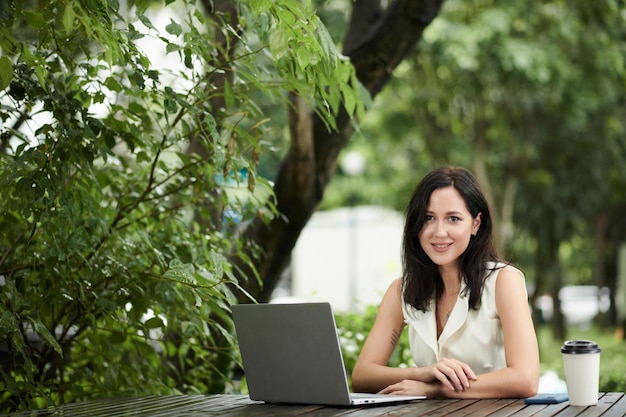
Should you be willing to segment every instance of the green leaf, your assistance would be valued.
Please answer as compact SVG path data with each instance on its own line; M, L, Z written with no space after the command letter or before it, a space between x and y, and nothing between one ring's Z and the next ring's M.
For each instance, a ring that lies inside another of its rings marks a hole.
M70 2L68 2L66 6L64 11L62 20L64 29L68 33L72 32L74 28L75 17L75 13L72 7Z
M354 93L354 91L350 88L344 88L343 90L342 88L344 102L344 106L346 110L346 111L349 115L353 115L354 112L356 107L356 99Z
M288 10L278 10L277 15L282 24L289 26L293 25L296 21L296 17L292 11Z
M193 69L193 52L190 47L189 49L187 46L184 50L184 63L187 68L192 69Z
M151 157L146 152L142 151L141 151L137 153L136 158L137 163L141 163L148 162L148 163L152 161Z
M144 77L142 73L138 71L136 71L131 74L130 74L129 78L134 85L135 85L141 89L145 88L145 82Z
M135 4L137 8L137 13L139 14L143 14L148 8L152 4L150 0L136 0Z
M6 335L15 331L18 331L18 322L14 315L9 311L4 311L0 316L0 329L2 329L2 333Z
M320 43L323 52L325 56L325 60L332 62L336 62L337 52L332 38L325 25L318 21L316 33Z
M207 113L206 115L205 113L205 118L204 122L206 127L209 131L214 141L216 141L220 138L219 133L217 129L217 123L213 116L211 114Z
M46 68L42 66L37 66L35 69L35 73L42 88L47 91L47 86L45 81L45 77L47 73Z
M145 36L143 33L136 31L132 25L129 25L129 29L127 33L127 39L132 42L144 38Z
M165 98L164 102L164 106L166 113L173 114L177 112L178 108L177 102L175 99L169 98Z
M144 26L148 27L147 28L156 30L156 29L148 18L148 17L144 16L146 15L142 13L138 15L138 18Z
M288 52L288 46L286 33L281 29L276 29L271 32L269 39L270 39L270 47L273 53L276 57L278 59L283 56Z
M37 64L37 59L33 53L30 49L28 45L24 43L22 46L21 53L21 57L28 66L35 67Z
M234 104L234 96L231 84L228 80L225 80L224 85L224 97L226 105L230 107Z
M252 11L255 15L258 15L265 12L271 8L273 4L273 0L255 0L250 2L250 6Z
M37 30L43 29L46 25L46 21L45 21L43 13L39 12L29 11L25 11L23 14L26 21L31 27Z
M182 50L182 47L174 43L168 42L166 45L166 53L176 52Z
M192 264L186 264L177 259L171 261L169 266L169 270L165 272L163 276L170 279L181 282L193 283L197 282L194 276L195 268Z
M54 349L58 354L62 356L63 354L62 350L58 342L43 323L37 319L31 317L29 320L33 327L33 330L41 337L43 341Z
M178 36L182 34L182 29L181 25L176 22L172 19L170 19L170 23L165 28L167 32L173 35Z
M296 52L297 59L299 68L302 70L305 70L311 62L311 52L305 48L298 48Z
M0 90L4 90L10 85L13 78L13 67L11 62L9 58L5 56L0 57Z
M4 49L7 52L12 54L15 53L16 47L16 43L17 43L11 33L4 27L0 26L0 48Z
M163 320L159 317L152 317L144 323L144 326L148 329L153 329L160 328L164 326Z
M105 86L112 91L119 92L123 91L122 90L122 86L116 78L112 77L107 77L107 78L104 83Z

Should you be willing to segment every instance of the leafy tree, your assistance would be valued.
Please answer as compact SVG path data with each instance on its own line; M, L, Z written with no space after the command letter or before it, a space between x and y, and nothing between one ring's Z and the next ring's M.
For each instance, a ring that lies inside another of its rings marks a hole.
M2 127L0 131L0 344L4 350L0 382L1 409L32 408L96 396L186 392L224 392L236 353L230 331L229 306L238 298L250 301L254 297L241 286L264 279L255 266L264 247L238 235L237 224L271 222L278 214L270 183L256 174L259 157L269 146L266 133L276 131L261 105L264 100L313 108L325 130L332 130L338 113L347 121L364 110L354 67L335 50L333 42L308 2L207 2L207 8L190 1L164 2L172 16L164 29L157 28L148 2L136 2L128 18L117 1L11 1L0 8L0 94ZM180 66L158 66L153 60L155 50L144 51L137 45L147 37Z
M555 299L559 288L568 283L595 283L615 288L615 258L625 229L615 215L624 202L626 145L624 118L624 45L623 4L614 1L592 6L587 2L552 2L532 3L501 1L462 2L453 0L446 2L441 14L426 31L411 65L405 65L375 105L376 118L367 120L362 124L362 134L366 139L356 144L370 160L367 176L363 180L371 190L381 177L386 192L377 196L379 200L401 209L420 172L444 163L468 166L476 172L495 209L496 224L500 226L498 241L501 253L523 265L536 289L535 293L552 292ZM564 328L555 321L557 333L562 337Z

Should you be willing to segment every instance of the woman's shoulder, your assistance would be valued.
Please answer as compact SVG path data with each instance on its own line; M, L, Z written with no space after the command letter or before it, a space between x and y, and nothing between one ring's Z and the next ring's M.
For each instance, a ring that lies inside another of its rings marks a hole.
M525 275L519 268L510 263L500 261L496 262L487 262L487 275L484 282L484 286L495 292L496 282L507 286L520 280L525 282Z
M402 278L395 278L390 283L387 289L387 292L392 291L401 296L403 292L404 284L404 282Z
M521 269L509 262L499 261L495 262L487 262L487 269L486 267L488 277L493 277L494 279L500 275L513 276L518 276L525 280L525 276Z
M403 278L395 278L389 285L382 300L389 299L394 299L395 301L402 302L403 288Z

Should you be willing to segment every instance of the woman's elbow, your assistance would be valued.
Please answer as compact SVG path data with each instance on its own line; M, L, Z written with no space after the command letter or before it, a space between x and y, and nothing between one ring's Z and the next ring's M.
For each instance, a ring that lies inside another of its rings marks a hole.
M537 394L539 385L538 376L524 376L515 384L516 390L514 397L524 398L533 396Z
M352 390L355 392L372 393L376 393L385 387L387 385L380 386L375 377L376 372L373 370L371 365L358 364L354 368L351 375L351 380Z
M355 367L352 372L351 377L352 390L355 392L367 392L365 386L365 380L363 376L363 373L359 367Z

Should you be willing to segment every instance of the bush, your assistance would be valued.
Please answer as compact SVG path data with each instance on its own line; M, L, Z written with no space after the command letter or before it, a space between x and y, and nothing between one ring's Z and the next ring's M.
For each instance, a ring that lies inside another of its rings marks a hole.
M378 306L367 306L363 313L336 313L336 321L343 354L345 367L349 378L353 369L364 342L372 327L378 310ZM414 366L409 347L407 331L404 331L399 339L398 344L388 364L394 367L405 367Z
M312 8L299 2L235 2L236 9L210 15L197 1L164 2L171 14L163 31L151 23L153 2L130 2L133 10L121 10L119 1L8 0L0 8L0 308L0 411L41 407L93 397L190 392L223 392L229 387L232 364L236 359L229 308L247 277L233 265L254 268L255 248L238 235L238 225L258 216L269 221L276 213L271 200L271 183L255 175L261 155L283 131L283 126L273 126L264 109L287 100L286 90L302 97L313 106L319 98L324 120L330 127L342 101L350 95L351 110L364 108L357 102L356 77L351 62L341 58ZM155 47L146 53L137 46L142 39L153 38ZM161 51L168 65L151 62Z

